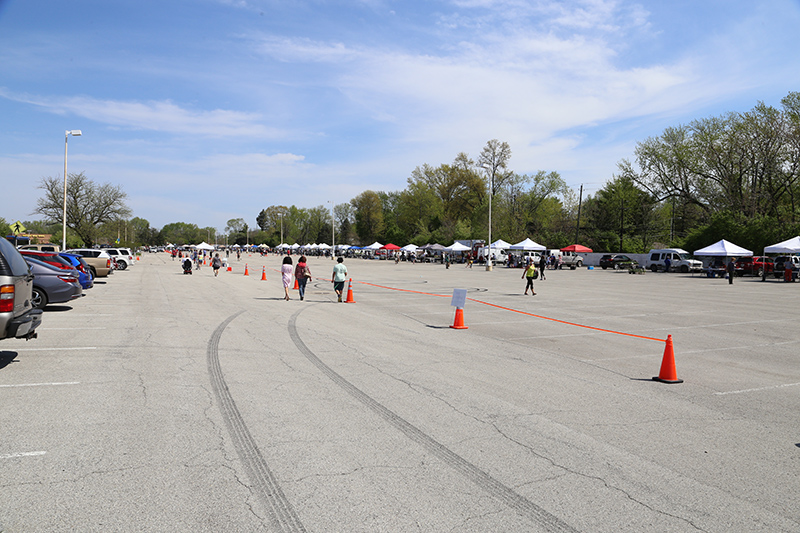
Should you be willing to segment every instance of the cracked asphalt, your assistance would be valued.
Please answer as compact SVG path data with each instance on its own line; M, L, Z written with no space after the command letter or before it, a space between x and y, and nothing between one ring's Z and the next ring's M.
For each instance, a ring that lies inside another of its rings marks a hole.
M182 276L179 263L162 254L145 254L133 268L99 281L84 299L47 309L36 341L0 341L0 531L214 531L425 532L648 531L768 532L800 530L800 363L800 332L795 311L800 285L741 278L734 283L680 274L631 274L600 270L552 271L536 285L537 296L524 296L520 270L471 268L347 259L356 304L337 304L329 279L333 261L313 258L305 302L283 300L277 256L247 256L214 279L210 267ZM663 355L666 336L672 334L679 384L654 383ZM455 315L449 298L455 288L468 289L464 330L450 329ZM572 326L568 322L645 337L639 338Z

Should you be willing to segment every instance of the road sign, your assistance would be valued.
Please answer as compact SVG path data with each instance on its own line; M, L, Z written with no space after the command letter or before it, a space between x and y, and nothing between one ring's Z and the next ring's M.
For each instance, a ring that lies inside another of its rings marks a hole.
M18 235L26 231L26 229L19 220L13 224L11 226L12 231L14 235Z

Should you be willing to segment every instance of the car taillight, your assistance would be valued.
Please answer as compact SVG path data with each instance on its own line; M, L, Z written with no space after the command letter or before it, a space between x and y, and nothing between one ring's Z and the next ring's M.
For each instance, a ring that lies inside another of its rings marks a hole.
M12 312L14 308L15 290L15 285L4 285L0 287L0 312Z
M58 278L67 283L77 283L78 279L74 277L70 276L63 275L59 275Z
M107 268L110 269L111 267L111 259L108 259L107 262Z

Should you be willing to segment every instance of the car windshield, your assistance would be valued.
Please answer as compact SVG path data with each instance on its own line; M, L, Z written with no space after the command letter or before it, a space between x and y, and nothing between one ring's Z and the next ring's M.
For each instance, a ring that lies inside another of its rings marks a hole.
M689 254L687 253L679 253L678 256L681 260L690 260L691 258Z

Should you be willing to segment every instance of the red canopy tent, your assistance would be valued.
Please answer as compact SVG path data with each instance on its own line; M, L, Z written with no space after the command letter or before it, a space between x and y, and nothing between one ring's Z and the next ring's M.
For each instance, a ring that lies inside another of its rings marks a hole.
M560 249L560 251L564 252L587 253L591 253L592 249L578 244L574 244Z
M380 249L393 250L400 250L400 247L391 243L389 243L380 248Z

